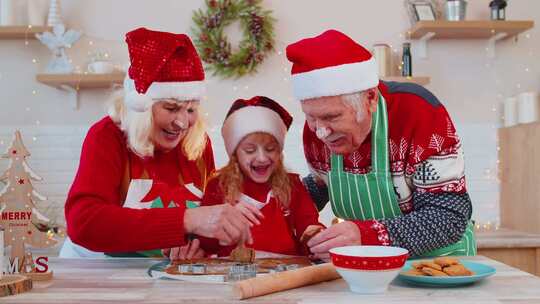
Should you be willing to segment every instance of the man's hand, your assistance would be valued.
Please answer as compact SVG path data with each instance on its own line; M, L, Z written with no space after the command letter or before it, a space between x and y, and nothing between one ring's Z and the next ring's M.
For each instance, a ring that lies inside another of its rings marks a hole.
M185 232L195 234L206 237L218 239L221 245L230 245L238 243L239 240L244 239L250 244L253 242L250 230L250 222L238 209L228 204L220 204L222 205L206 206L185 210L184 221Z
M200 242L197 238L189 241L186 245L180 247L176 247L168 249L163 249L162 251L163 255L169 257L170 261L183 260L190 259L203 258L205 254L204 250L200 246Z
M336 247L352 245L361 245L361 236L360 231L356 224L350 221L345 221L340 223L339 223L332 226L315 235L307 244L314 256L318 258L327 258L329 250Z

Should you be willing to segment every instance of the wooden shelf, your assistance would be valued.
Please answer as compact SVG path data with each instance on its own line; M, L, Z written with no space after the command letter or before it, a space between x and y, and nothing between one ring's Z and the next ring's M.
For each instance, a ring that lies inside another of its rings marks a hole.
M0 26L0 39L36 39L35 34L37 34L52 30L52 27L42 26Z
M427 58L427 41L434 39L487 39L486 51L489 58L495 58L495 42L513 37L523 32L534 27L534 21L493 21L489 20L479 21L447 21L439 20L437 21L419 21L405 35L410 39L418 39L417 52L420 58Z
M79 99L79 91L82 89L105 89L113 87L115 85L120 85L124 82L125 73L121 72L114 72L109 74L92 74L88 73L78 74L40 74L36 75L36 80L41 83L54 87L66 93L71 100L74 109L78 109Z
M430 77L418 76L417 78L416 76L412 77L392 76L388 76L390 77L382 77L381 79L385 81L405 82L414 83L421 85L426 85L430 83Z
M44 84L58 88L64 86L68 86L76 89L97 88L108 88L115 84L122 84L125 76L124 72L114 72L116 73L104 74L55 74L40 74L36 75L36 80Z
M489 20L481 21L418 21L415 26L408 31L406 36L410 39L420 39L431 33L435 33L431 39L488 39L499 33L506 33L505 39L515 36L525 31L534 27L534 21L493 21Z

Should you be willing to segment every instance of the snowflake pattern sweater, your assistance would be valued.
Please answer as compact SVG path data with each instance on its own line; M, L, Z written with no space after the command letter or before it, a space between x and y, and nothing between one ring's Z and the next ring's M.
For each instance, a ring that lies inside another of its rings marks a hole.
M461 239L472 213L472 205L465 184L463 151L453 124L446 110L433 94L419 85L393 82L380 82L379 89L387 102L391 175L402 216L392 219L372 219L355 221L361 232L362 244L391 245L407 248L413 255L419 255L454 243ZM304 149L306 158L312 173L303 180L320 210L328 202L327 173L330 168L330 151L305 124L304 130ZM350 173L365 174L371 170L371 133L354 153L344 156L344 170ZM317 182L321 180L326 183Z
M265 218L261 220L261 224L251 228L254 243L246 246L263 251L289 255L307 255L308 253L299 242L300 237L309 225L323 225L318 222L318 213L314 203L297 174L289 174L292 186L290 207L284 208L276 198L272 198L264 205L259 205L255 202L250 202L258 207ZM266 202L267 196L271 189L269 185L256 183L250 180L246 180L243 185L243 193L259 202ZM224 195L219 185L218 178L213 178L209 182L203 197L202 205L214 205L223 203ZM208 255L228 256L235 246L220 246L215 239L200 238L202 247Z
M207 179L214 169L214 162L211 144L209 140L202 157L195 161L189 161L181 150L181 145L167 153L156 152L153 158L142 159L128 149L125 135L109 117L105 117L90 128L83 144L79 167L65 204L65 212L68 234L73 242L91 250L101 252L128 252L175 247L183 245L185 241L183 222L185 207L183 203L174 208L138 209L122 208L130 179L151 179L161 185L167 185L170 190L161 197L179 197L175 191L178 185L192 183L200 189L204 188Z

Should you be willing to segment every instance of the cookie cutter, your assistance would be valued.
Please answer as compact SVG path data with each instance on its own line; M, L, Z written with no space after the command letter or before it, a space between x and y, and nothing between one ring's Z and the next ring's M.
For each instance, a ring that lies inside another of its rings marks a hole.
M229 271L225 278L226 281L238 281L256 277L257 272L257 268L258 268L256 264L246 264L239 263L232 265L229 269Z
M278 264L275 268L270 270L271 273L276 272L282 272L290 270L295 270L299 268L299 265L297 264L289 264L291 265L283 264Z
M206 274L207 272L207 265L205 264L199 263L195 263L197 264L191 264L191 269L193 274Z
M192 273L192 264L181 264L183 265L179 265L179 272L183 274Z

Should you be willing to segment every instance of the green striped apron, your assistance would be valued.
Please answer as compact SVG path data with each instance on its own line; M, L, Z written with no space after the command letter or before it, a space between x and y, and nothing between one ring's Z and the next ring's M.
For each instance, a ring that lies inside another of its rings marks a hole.
M377 109L372 116L372 169L370 173L364 174L354 174L343 171L343 155L331 154L331 169L328 175L329 193L332 209L335 215L343 219L348 220L389 219L402 215L395 193L389 166L388 123L385 99L380 95ZM470 221L461 240L444 248L440 248L425 254L422 256L464 255L468 256L476 254L476 244L473 231L474 226Z

